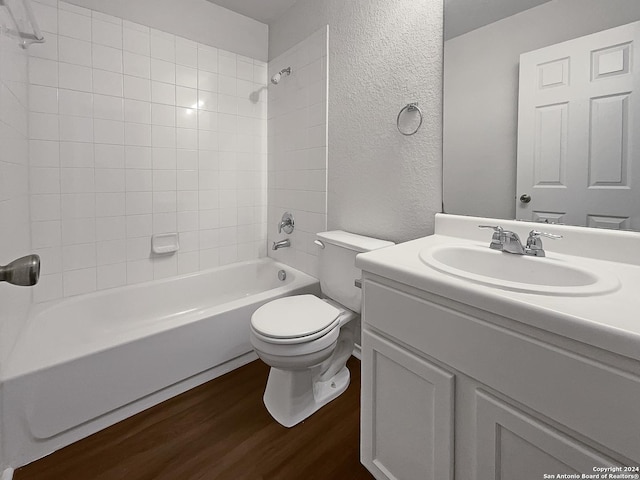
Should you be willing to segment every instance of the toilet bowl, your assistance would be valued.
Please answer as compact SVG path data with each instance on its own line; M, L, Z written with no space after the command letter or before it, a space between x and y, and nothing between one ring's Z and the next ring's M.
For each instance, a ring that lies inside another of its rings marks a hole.
M259 358L271 367L263 400L267 409L274 419L286 427L294 426L343 393L349 385L350 373L345 364L353 351L360 308L361 292L354 285L354 280L360 278L361 273L354 265L355 257L358 253L388 246L392 243L339 231L318 233L321 290L325 293L331 293L331 298L319 298L313 295L299 295L281 298L270 302L257 309L252 316L251 322L250 341Z
M263 362L271 367L263 400L267 409L274 419L286 427L290 427L300 422L345 391L349 384L350 376L346 363L354 348L354 332L356 313L340 307L329 300L320 299L312 295L299 295L280 299L270 302L256 311L252 319L250 340L254 349ZM286 321L296 316L308 320L302 324ZM313 312L313 320L309 321L309 312ZM271 324L279 327L263 328Z

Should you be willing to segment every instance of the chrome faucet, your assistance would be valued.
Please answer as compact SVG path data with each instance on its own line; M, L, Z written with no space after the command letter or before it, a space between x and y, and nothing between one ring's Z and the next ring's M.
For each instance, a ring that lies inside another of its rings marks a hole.
M0 266L0 282L4 281L19 286L32 286L37 284L40 276L40 257L35 254L31 254L17 259L5 266Z
M490 245L490 248L513 254L543 257L546 255L543 246L541 238L542 236L553 239L560 239L562 236L534 230L530 231L529 235L526 242L526 246L523 245L518 235L514 231L504 230L501 226L479 225L479 228L492 228L494 231Z
M289 239L285 239L277 242L273 242L272 249L273 250L277 250L281 248L291 247L291 244Z

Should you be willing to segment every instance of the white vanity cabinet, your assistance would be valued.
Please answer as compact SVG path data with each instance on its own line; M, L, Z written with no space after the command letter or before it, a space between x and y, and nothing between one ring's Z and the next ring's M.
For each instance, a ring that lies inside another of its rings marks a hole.
M476 430L473 442L476 457L475 470L477 479L544 479L545 475L570 474L597 474L594 468L598 467L615 466L620 463L588 447L578 440L546 424L542 421L495 397L479 388L475 396L475 404L472 408L476 418Z
M606 478L599 468L631 467L627 474L634 475L633 467L640 464L640 362L525 325L513 319L408 286L365 271L363 277L362 404L361 460L377 479L420 480L530 480L561 478L558 474L578 474L580 478Z
M382 337L365 331L363 337L362 365L363 391L361 410L367 421L362 423L362 450L363 462L376 478L437 480L453 478L454 375L426 360L410 353Z

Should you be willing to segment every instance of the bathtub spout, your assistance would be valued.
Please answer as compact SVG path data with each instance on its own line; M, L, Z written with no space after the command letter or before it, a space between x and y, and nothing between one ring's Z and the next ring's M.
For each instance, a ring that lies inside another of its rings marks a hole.
M40 259L38 255L32 254L20 258L5 266L0 266L0 282L5 281L14 285L23 286L32 286L38 283L40 272Z
M289 239L285 239L277 242L273 242L272 250L277 250L281 248L291 247L291 244Z

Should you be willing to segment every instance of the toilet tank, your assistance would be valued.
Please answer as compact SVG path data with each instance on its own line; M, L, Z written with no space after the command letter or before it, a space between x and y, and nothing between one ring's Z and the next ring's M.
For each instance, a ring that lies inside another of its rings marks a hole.
M361 309L361 289L354 286L354 281L361 278L361 270L355 267L355 259L357 254L395 245L393 242L386 241L336 230L337 231L322 232L317 234L317 238L324 247L319 250L319 273L321 288L323 294L355 312L360 313Z

